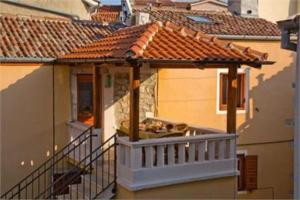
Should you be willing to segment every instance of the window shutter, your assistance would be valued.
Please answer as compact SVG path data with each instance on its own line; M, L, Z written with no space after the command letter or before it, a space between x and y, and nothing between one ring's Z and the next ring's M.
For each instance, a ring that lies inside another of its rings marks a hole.
M258 160L256 155L250 155L245 157L245 188L246 190L250 190L257 189L257 160Z

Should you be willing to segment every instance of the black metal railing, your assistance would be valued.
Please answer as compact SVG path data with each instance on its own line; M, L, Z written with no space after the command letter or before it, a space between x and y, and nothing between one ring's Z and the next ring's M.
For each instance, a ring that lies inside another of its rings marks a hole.
M102 197L106 199L112 197L112 196L116 189L116 135L113 135L98 147L93 150L90 154L84 157L66 173L65 173L57 179L52 182L46 189L34 198L38 199L43 198L49 199L50 198L54 198L58 196L62 199L97 199ZM79 176L82 181L78 183ZM102 195L107 191L107 196Z
M76 156L79 157L79 161L82 153L84 157L92 153L93 145L92 139L93 137L93 127L89 127L88 129L84 131L63 148L57 152L50 158L42 164L35 170L23 179L17 184L1 196L1 199L33 199L44 190L53 184L59 175L67 173L73 164L76 160ZM44 196L38 196L42 198L48 197L48 194L44 194ZM54 188L53 186L49 194L53 194ZM83 163L83 166L77 166L80 168L85 167L85 163Z

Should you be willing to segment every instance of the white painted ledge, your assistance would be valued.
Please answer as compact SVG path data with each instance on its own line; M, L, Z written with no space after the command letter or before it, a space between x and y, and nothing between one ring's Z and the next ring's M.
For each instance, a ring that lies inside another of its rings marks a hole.
M201 181L214 179L221 178L237 176L239 174L238 171L234 170L234 160L230 160L225 162L216 161L213 163L205 163L189 165L185 165L173 167L167 167L155 169L154 168L150 169L137 170L123 169L118 168L118 172L128 175L125 177L118 177L117 182L128 190L131 191L135 191L152 188L172 185L176 184L192 182L197 181Z
M238 176L235 142L237 136L233 134L211 134L192 136L176 137L142 140L135 142L130 142L127 137L118 137L117 160L117 182L128 190L133 191L170 185L189 182L206 180L234 176Z

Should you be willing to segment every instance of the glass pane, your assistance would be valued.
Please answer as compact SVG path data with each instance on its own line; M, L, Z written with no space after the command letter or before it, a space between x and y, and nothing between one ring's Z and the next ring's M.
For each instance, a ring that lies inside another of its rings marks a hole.
M222 86L222 95L221 104L226 105L227 103L227 99L228 91L227 93L228 83L228 76L227 74L223 74L221 75L222 79L221 77L222 81L221 79L222 83L221 82Z
M79 108L79 112L84 114L85 113L91 113L93 110L93 86L91 82L79 82L78 85L78 92Z
M210 23L214 22L212 20L208 18L203 16L193 15L185 15L186 17L196 22L201 23Z

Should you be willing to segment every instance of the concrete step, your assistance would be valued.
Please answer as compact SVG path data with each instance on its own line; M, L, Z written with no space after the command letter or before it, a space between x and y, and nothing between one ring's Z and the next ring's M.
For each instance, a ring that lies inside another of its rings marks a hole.
M94 174L90 174L82 175L82 183L80 184L69 185L70 193L65 195L62 195L57 198L62 199L90 199L89 188L91 188L91 198L94 198L98 193L104 189L106 189L96 198L99 199L110 199L114 194L112 193L113 185L107 186L112 182L114 177L113 174L110 174L109 179L108 181L108 177L107 173L104 173L103 182L102 179L102 169L98 169L97 176Z

